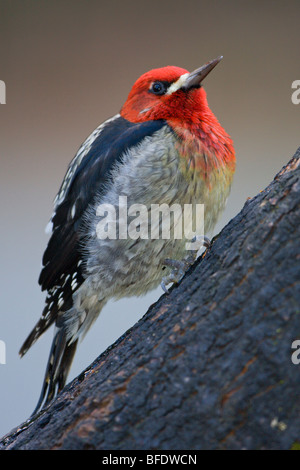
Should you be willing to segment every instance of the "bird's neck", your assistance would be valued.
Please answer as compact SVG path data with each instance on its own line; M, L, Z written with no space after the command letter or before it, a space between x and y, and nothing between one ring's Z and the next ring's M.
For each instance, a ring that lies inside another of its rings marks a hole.
M168 119L168 123L175 133L178 138L178 148L181 155L191 169L198 170L203 174L204 169L206 174L215 169L221 167L225 167L234 173L235 167L235 156L232 139L230 137L222 127L213 113L203 100L197 109L194 103L193 113L186 112L183 118Z

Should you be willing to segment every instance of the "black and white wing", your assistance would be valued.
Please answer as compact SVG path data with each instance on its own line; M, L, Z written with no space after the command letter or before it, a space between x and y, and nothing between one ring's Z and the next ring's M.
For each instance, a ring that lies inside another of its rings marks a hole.
M140 123L132 123L117 115L97 128L83 144L70 164L65 177L54 202L54 212L48 227L53 230L43 257L43 266L39 279L42 290L47 290L46 304L40 319L20 350L20 356L24 355L29 348L56 319L59 311L66 311L72 307L72 295L84 281L84 271L82 247L82 234L80 229L84 220L84 214L97 195L106 188L111 178L111 170L117 164L122 162L122 156L127 149L138 144L144 138L151 135L164 125L164 121L159 120Z

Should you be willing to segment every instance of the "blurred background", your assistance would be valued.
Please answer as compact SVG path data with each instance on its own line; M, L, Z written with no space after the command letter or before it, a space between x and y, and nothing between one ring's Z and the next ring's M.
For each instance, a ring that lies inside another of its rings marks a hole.
M69 162L87 136L103 121L118 112L135 80L148 69L169 65L175 65L191 70L222 54L223 60L204 82L210 106L234 141L237 155L237 169L227 208L216 229L216 234L241 209L246 199L264 188L294 153L299 145L300 106L291 103L292 82L300 78L299 0L222 1L178 0L75 1L67 0L0 0L0 79L6 83L6 105L0 105L0 130L1 278L0 339L6 343L6 365L0 364L0 435L5 434L28 418L36 404L40 391L53 333L49 330L20 361L18 349L42 312L45 297L37 283L43 254L48 238L43 231L52 213L52 204ZM69 378L74 378L106 348L138 320L163 292L158 289L142 298L134 298L109 303L79 348Z

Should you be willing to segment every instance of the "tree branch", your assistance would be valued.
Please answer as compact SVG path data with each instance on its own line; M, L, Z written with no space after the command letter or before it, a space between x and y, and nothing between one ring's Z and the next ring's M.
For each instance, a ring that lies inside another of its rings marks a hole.
M267 188L252 199L248 200L242 210L213 241L212 247L193 266L178 286L171 289L170 295L163 295L134 327L128 331L60 394L51 406L31 421L26 422L0 441L0 449L215 449L288 449L297 447L300 440L300 366L291 361L293 340L300 339L300 254L299 233L300 211L300 147L294 157Z

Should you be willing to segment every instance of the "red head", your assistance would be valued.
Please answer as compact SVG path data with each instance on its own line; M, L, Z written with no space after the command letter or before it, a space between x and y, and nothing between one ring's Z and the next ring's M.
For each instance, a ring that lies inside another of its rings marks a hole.
M137 80L129 94L128 98L121 111L121 116L132 122L141 122L149 120L166 119L166 120L192 122L199 117L199 114L206 111L208 107L205 92L201 86L202 81L221 59L221 56L191 73L184 69L173 66L169 66L152 70L144 74Z

